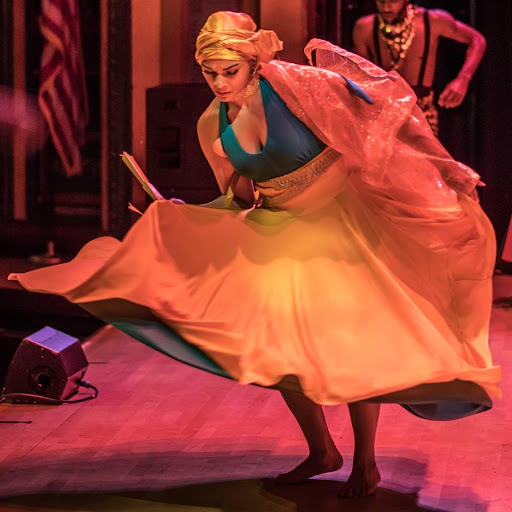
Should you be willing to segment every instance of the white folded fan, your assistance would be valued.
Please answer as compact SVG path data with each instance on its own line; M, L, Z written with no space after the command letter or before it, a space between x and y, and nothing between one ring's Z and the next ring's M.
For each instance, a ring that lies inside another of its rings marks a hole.
M138 164L133 156L124 151L121 155L122 160L139 182L148 195L154 200L158 200L165 199L152 183L150 183L147 177Z

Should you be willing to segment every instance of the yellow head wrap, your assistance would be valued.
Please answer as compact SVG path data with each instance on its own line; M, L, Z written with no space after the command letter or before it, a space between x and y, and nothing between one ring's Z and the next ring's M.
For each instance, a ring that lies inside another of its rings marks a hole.
M228 11L219 11L210 16L197 37L195 57L199 64L209 59L244 60L254 59L259 62L269 62L274 56L276 52L282 50L283 44L278 38L276 33L271 30L256 30L256 25L252 18L247 14Z

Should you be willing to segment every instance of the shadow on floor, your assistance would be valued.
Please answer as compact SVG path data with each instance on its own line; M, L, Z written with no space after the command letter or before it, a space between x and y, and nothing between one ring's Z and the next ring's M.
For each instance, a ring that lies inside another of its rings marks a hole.
M161 510L176 512L277 512L286 511L309 512L374 512L429 511L450 512L486 512L490 502L466 486L451 486L449 481L437 484L427 479L427 462L423 453L416 450L402 450L399 454L378 456L378 463L384 479L374 496L363 499L342 500L337 498L337 491L348 477L352 462L351 457L345 457L345 468L299 485L276 486L274 476L295 466L303 458L299 455L275 454L267 450L244 448L235 451L232 438L219 438L201 443L201 450L195 451L187 439L172 439L175 450L164 450L161 441L151 440L136 443L128 442L96 447L72 448L54 443L40 453L25 454L12 458L2 466L0 482L0 512L116 511L123 512L157 512ZM245 443L251 446L251 437Z
M448 512L454 508L440 509L425 508L417 504L418 496L416 492L402 492L380 487L372 497L358 499L338 499L337 494L343 482L328 480L311 480L303 484L283 486L276 484L274 479L252 479L234 481L199 484L158 491L137 491L96 494L91 493L45 494L38 494L13 497L0 501L0 511L5 512L51 511L98 512L111 511L128 512L292 512L411 512L429 511ZM469 509L483 511L488 508L475 507L476 503L466 503Z

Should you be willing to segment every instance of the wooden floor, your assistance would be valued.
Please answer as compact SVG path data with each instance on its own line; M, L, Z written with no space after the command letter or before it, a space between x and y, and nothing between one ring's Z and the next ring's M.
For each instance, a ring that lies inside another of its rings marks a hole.
M345 459L345 466L339 471L299 486L275 486L272 477L298 463L306 454L305 444L297 427L277 392L250 386L244 387L180 364L128 338L111 327L104 328L84 344L90 365L86 378L100 389L98 399L74 405L46 406L1 404L0 421L32 421L28 423L0 423L0 511L255 511L262 512L287 511L320 512L343 511L422 511L501 512L512 510L512 306L493 309L491 343L496 362L504 367L503 397L491 411L459 421L439 423L420 420L395 405L383 406L377 441L377 455L383 481L375 496L361 500L337 500L336 491L349 474L351 463L352 437L347 410L344 406L327 408L326 412L332 432ZM512 295L512 276L501 276L495 289L498 296Z

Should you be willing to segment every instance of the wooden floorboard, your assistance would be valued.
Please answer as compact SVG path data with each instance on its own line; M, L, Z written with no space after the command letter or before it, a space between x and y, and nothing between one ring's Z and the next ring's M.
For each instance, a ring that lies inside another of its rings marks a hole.
M315 511L410 511L511 512L512 504L512 308L496 307L493 311L491 326L491 346L496 362L504 367L503 396L489 412L454 422L430 422L418 419L396 405L383 406L377 440L377 455L383 481L376 495L367 499L338 501L336 491L349 474L352 460L352 436L346 406L325 408L329 424L346 464L341 470L303 485L276 487L271 477L296 465L307 453L299 429L276 391L240 385L183 365L135 341L111 327L102 328L84 346L90 364L86 378L100 389L98 399L73 405L0 405L0 421L32 421L28 424L0 423L0 511L85 511L94 510L145 511ZM512 295L512 276L502 276L496 286L497 298Z

